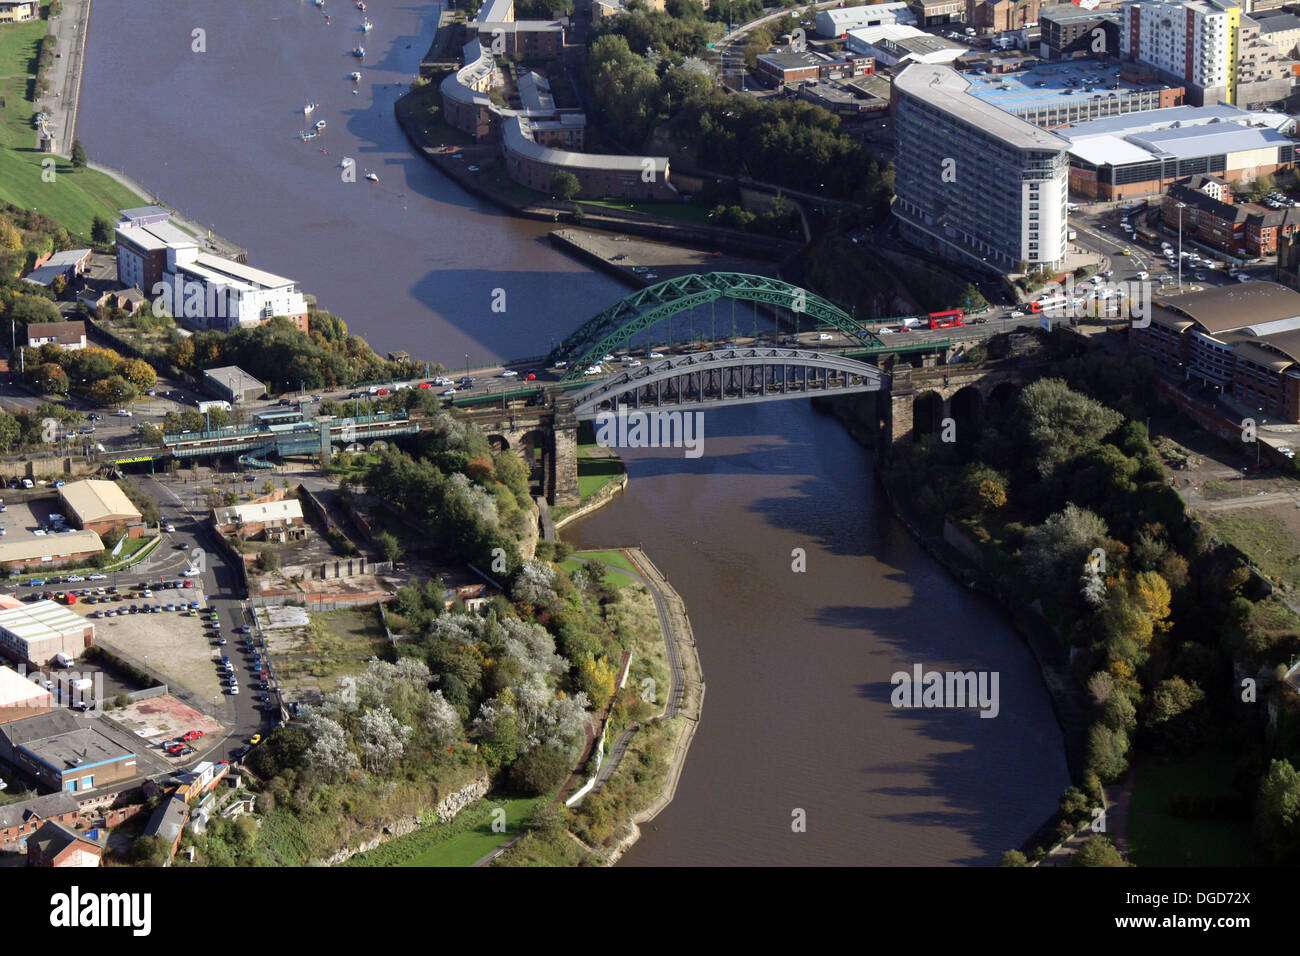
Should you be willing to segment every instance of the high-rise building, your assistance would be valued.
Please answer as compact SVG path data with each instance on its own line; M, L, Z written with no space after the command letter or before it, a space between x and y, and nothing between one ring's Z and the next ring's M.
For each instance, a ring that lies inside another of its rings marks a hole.
M1122 56L1149 64L1184 83L1193 105L1214 105L1220 102L1236 105L1239 32L1242 8L1232 0L1127 0L1121 6L1119 43Z
M914 63L894 79L894 110L897 145L894 211L904 236L949 258L963 259L1003 272L1060 267L1066 258L1068 158L1066 141L969 94L970 81L947 66Z

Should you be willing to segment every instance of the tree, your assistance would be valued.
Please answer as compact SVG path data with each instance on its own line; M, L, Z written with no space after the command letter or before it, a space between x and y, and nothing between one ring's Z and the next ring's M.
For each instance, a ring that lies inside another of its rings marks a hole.
M54 363L45 363L38 367L34 376L34 383L40 391L49 394L67 394L69 387L69 379L62 367Z
M270 573L279 570L280 566L280 558L278 552L271 550L265 550L260 552L257 560L258 569L264 573Z
M1007 502L1007 480L1004 476L985 464L978 462L969 465L963 477L963 495L970 513L981 515L1003 508Z
M1258 841L1270 858L1279 863L1290 863L1300 857L1300 776L1290 762L1284 759L1272 761L1261 783L1255 811L1254 832Z
M1205 693L1195 682L1189 683L1179 676L1159 682L1152 694L1151 711L1148 717L1147 728L1160 748L1188 754L1200 741Z
M86 168L88 161L84 147L79 139L74 139L71 154L72 166L77 169Z
M132 856L135 862L143 866L160 867L165 866L170 859L172 847L171 843L161 836L141 836L136 838L132 846Z
M383 774L392 770L402 758L404 742L411 736L411 728L400 723L387 706L382 706L363 714L358 723L358 739L363 767L370 772Z
M581 190L581 183L575 175L565 170L558 170L550 177L550 191L553 198L569 201L578 196Z
M157 374L151 365L142 359L135 358L124 361L120 371L121 376L142 393L155 388L157 381Z
M113 242L114 238L114 230L113 225L109 219L101 215L96 215L93 220L91 235L92 241L98 244L107 244Z
M1076 569L1081 572L1085 557L1106 541L1107 524L1096 514L1071 503L1062 510L1051 515L1039 526L1029 531L1023 551L1023 563L1029 574L1043 584L1058 586L1067 583L1073 585L1078 579Z
M1119 779L1127 770L1128 738L1122 731L1116 731L1101 723L1097 723L1090 728L1087 744L1086 765L1094 771L1102 781L1109 782Z
M1123 857L1110 839L1100 834L1095 834L1087 839L1074 855L1071 865L1082 867L1125 867L1130 866Z
M1044 477L1051 475L1058 465L1090 450L1100 444L1102 438L1119 426L1124 418L1120 413L1083 394L1073 391L1061 379L1043 379L1030 384L1022 390L1018 404L1023 433L1027 435L1034 454L1034 464L1039 474Z
M516 759L509 772L509 780L511 787L519 793L531 796L540 796L548 793L560 786L570 772L569 763L564 754L549 746L538 746L524 753Z
M1027 867L1029 862L1023 853L1018 850L1007 850L1002 856L998 865L1001 867Z
M400 560L404 553L397 538L389 532L382 531L374 536L373 543L379 551L383 560L396 564Z

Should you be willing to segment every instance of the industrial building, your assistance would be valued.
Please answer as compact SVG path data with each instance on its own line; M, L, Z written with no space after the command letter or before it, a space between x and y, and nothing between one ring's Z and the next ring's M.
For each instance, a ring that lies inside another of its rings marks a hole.
M848 34L847 49L853 53L872 58L879 67L896 67L910 63L939 64L950 64L968 52L968 47L947 39L929 34L910 26L899 24L888 24L851 30Z
M220 399L234 404L255 401L265 396L267 389L263 383L250 374L235 366L229 366L209 369L204 371L204 384L208 391Z
M758 55L755 70L760 80L769 88L825 80L849 79L874 73L874 59L868 56L849 54L830 55L809 51L800 53L788 52Z
M109 786L137 776L137 755L123 743L129 742L120 735L111 736L97 719L78 719L65 709L0 725L0 757L30 776L45 790L79 794Z
M947 66L912 64L898 75L894 84L897 145L894 212L904 236L920 246L997 271L1008 272L1060 267L1066 256L1067 142L969 94L970 81Z
M1070 188L1080 195L1101 200L1115 200L1159 194L1176 182L1198 174L1213 174L1231 182L1247 182L1293 168L1296 142L1284 134L1292 130L1295 121L1284 114L1243 110L1226 105L1203 107L1185 106L1141 112L1078 124L1057 131L1070 143Z
M12 659L36 667L46 666L59 653L71 658L76 658L94 643L94 623L52 600L42 600L19 608L0 609L0 651Z
M1154 300L1149 327L1129 329L1130 341L1136 350L1151 357L1165 372L1216 387L1245 405L1256 408L1269 417L1300 423L1300 293L1276 283L1256 281Z
M843 38L852 30L861 28L896 24L915 25L916 17L906 2L888 2L847 8L834 8L818 12L815 19L815 29L817 34L824 37Z
M0 539L0 563L14 569L31 570L83 562L93 558L104 550L103 543L97 534L89 529L28 537Z
M72 830L56 821L46 821L27 841L28 865L39 867L76 868L99 867L103 846L88 834Z
M50 712L54 707L54 697L52 692L41 687L25 676L8 667L0 666L0 724Z
M89 479L67 483L58 489L61 505L65 509L69 522L76 528L101 534L106 534L116 529L126 531L131 537L141 537L144 531L141 513L115 482L101 479Z
M999 32L1022 29L1039 21L1040 9L1041 5L1040 0L966 0L966 21L972 27L978 30L988 30Z
M961 23L965 16L965 0L912 0L909 5L915 25L925 27Z

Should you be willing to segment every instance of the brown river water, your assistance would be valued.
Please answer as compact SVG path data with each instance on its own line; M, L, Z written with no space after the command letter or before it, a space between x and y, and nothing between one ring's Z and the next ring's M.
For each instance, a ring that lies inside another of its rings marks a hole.
M627 451L631 481L626 495L565 531L583 547L641 544L682 594L692 618L708 689L702 718L675 799L624 860L631 865L991 864L1045 820L1068 781L1062 739L1032 657L996 606L961 589L892 518L873 481L871 457L834 421L800 400L708 412L703 458L665 449ZM183 4L95 0L77 132L93 160L126 171L192 218L249 250L251 264L293 278L382 352L397 348L451 365L539 353L627 290L551 249L542 224L516 222L464 193L411 152L391 110L427 46L437 14L431 4L374 0L367 7L376 29L364 39L352 4L330 0L331 25L307 0L192 0ZM991 720L970 709L895 709L890 675L919 663L930 669L998 672L1001 712ZM314 143L297 140L305 102L318 101L327 132ZM337 163L346 154L381 183L342 183ZM793 548L806 549L807 572L791 572ZM506 289L506 313L490 309L495 289ZM205 29L206 53L191 52L195 28ZM355 97L347 74L359 67L365 77ZM360 41L368 51L363 65L346 54ZM795 811L806 817L805 832L792 832Z

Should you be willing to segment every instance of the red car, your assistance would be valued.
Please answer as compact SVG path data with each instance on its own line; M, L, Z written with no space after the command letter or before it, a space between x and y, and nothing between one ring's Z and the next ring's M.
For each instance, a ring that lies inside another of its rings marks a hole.
M258 678L262 680L269 680L269 674L266 670L261 670L258 674Z
M166 752L172 755L179 755L187 749L184 745L177 743L166 745Z
M529 372L523 377L527 381L531 381L536 380L537 376L535 372Z
M391 390L385 388L381 388L376 391L375 395L382 396L391 394Z
M185 741L189 741L201 738L204 736L204 732L200 730L191 730L182 735L181 739Z
M417 387L420 389L430 389L433 385L429 382L420 382Z
M192 580L188 579L184 581L183 586L185 588L191 588L194 586Z

